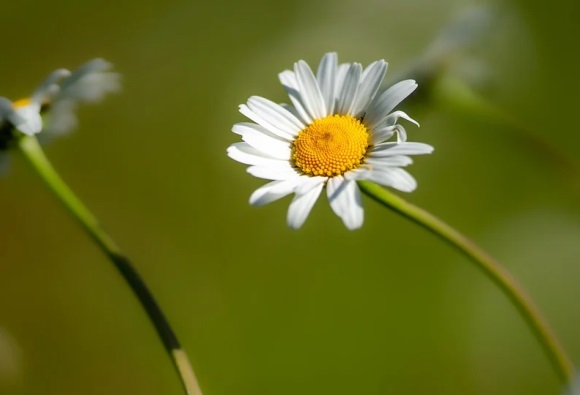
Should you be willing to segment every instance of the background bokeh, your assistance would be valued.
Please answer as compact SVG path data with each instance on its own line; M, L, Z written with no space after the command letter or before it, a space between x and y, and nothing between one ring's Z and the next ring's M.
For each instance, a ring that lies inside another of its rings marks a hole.
M46 146L47 155L135 263L155 293L191 357L205 395L316 394L560 394L560 383L535 339L503 295L462 256L421 229L365 198L365 227L349 233L321 197L301 231L290 231L284 222L289 198L257 209L246 204L250 193L264 182L245 174L245 166L226 158L225 148L239 138L229 131L233 123L245 120L236 108L252 94L287 102L276 75L301 58L315 66L326 51L338 51L340 61L368 63L384 57L389 63L388 81L409 74L444 26L465 10L493 11L486 31L449 54L404 108L422 124L420 129L408 126L410 140L427 142L437 148L431 156L419 157L410 169L420 186L409 198L456 226L501 260L533 295L577 363L580 359L580 261L580 181L558 162L564 157L580 164L580 135L576 121L578 110L578 6L571 0L547 6L543 0L489 3L454 0L430 1L326 0L111 1L20 1L2 3L3 50L0 65L0 95L15 99L27 95L53 68L73 68L98 55L112 62L123 76L123 91L79 112L79 130ZM13 395L181 394L180 382L138 303L109 263L15 151L0 183L0 394ZM461 107L462 102L435 82L449 78L458 79L504 112L513 122L504 123ZM548 141L559 154L547 151L527 131Z

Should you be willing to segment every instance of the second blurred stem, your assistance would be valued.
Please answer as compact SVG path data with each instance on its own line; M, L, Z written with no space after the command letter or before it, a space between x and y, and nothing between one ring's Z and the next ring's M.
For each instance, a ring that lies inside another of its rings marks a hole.
M172 361L181 379L185 392L189 395L203 395L186 353L181 346L174 332L164 314L146 284L128 259L122 253L120 249L107 233L101 228L97 220L81 201L64 182L52 166L44 154L36 138L32 136L22 135L18 141L18 146L23 155L37 172L45 184L55 195L108 257L123 277L138 299L147 314Z

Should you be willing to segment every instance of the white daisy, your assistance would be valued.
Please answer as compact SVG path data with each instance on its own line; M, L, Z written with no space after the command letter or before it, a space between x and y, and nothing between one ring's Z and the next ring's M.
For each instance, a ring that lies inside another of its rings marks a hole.
M119 77L117 73L110 72L111 64L101 59L96 59L89 62L72 72L65 69L59 69L50 74L47 78L30 97L13 102L5 98L0 98L0 128L3 128L6 124L27 135L33 135L43 131L50 133L61 133L69 130L76 126L76 118L74 111L78 103L98 101L107 93L119 89ZM43 117L46 113L47 118L43 123Z
M0 174L6 168L7 162L6 152L12 147L18 133L23 133L27 135L33 135L43 132L39 135L42 143L56 135L61 134L76 127L77 121L75 113L76 108L79 103L100 101L107 93L120 89L119 74L110 71L112 65L101 59L95 59L71 72L65 69L59 69L50 74L46 79L33 93L30 97L13 102L0 96Z
M65 69L58 69L49 75L30 97L12 102L5 98L0 98L0 122L4 123L8 122L16 129L21 132L28 135L34 135L41 131L43 126L41 114L42 107L51 101L53 96L59 89L58 83L62 79L69 76L70 72Z
M295 62L294 71L283 71L279 77L293 105L278 104L261 97L251 96L246 103L240 106L240 112L253 121L234 125L232 131L242 136L243 142L233 144L226 150L232 159L250 166L247 171L254 176L273 181L256 190L250 197L250 204L258 206L277 200L291 193L295 194L287 215L288 225L294 229L301 227L325 185L331 207L349 229L359 228L363 223L363 211L360 191L356 180L366 180L407 192L413 191L416 187L415 179L401 167L413 163L408 155L429 154L434 149L426 144L406 141L406 130L396 122L401 118L419 125L403 111L391 111L418 86L413 79L399 82L378 96L377 93L387 70L387 63L383 60L375 61L365 69L358 63L338 65L336 53L328 53L321 60L316 76L304 61ZM395 135L396 141L387 141Z

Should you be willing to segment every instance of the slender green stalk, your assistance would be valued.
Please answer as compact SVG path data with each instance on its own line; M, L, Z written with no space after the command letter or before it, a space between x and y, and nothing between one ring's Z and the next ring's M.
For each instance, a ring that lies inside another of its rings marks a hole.
M467 238L456 230L428 212L408 202L376 184L360 180L359 184L363 192L382 205L393 210L430 231L457 249L469 258L502 290L519 311L542 346L560 377L566 383L570 383L574 377L574 370L569 358L545 319L525 291L502 265Z
M22 135L18 140L18 146L26 159L38 173L43 181L108 257L118 270L137 297L155 328L181 379L184 389L188 395L202 395L200 388L186 353L182 348L170 325L146 284L131 263L122 253L120 249L116 244L100 226L97 220L81 201L63 181L47 159L35 137Z

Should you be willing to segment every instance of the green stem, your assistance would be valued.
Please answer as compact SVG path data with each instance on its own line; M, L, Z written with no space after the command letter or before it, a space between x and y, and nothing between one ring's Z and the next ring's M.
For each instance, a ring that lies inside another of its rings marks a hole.
M402 199L384 188L367 181L360 181L359 185L363 192L382 205L391 209L430 231L460 251L473 261L507 296L521 314L544 349L557 372L565 383L570 383L574 377L574 370L569 358L543 316L525 291L502 265L467 238L456 230L428 212Z
M97 220L81 201L63 181L47 159L35 137L22 135L18 140L18 146L26 159L38 173L46 185L55 195L108 257L123 277L134 293L143 307L154 326L181 379L184 389L188 395L202 395L200 388L186 353L182 348L170 325L146 284L131 263L122 253L120 249L116 244L100 226Z

